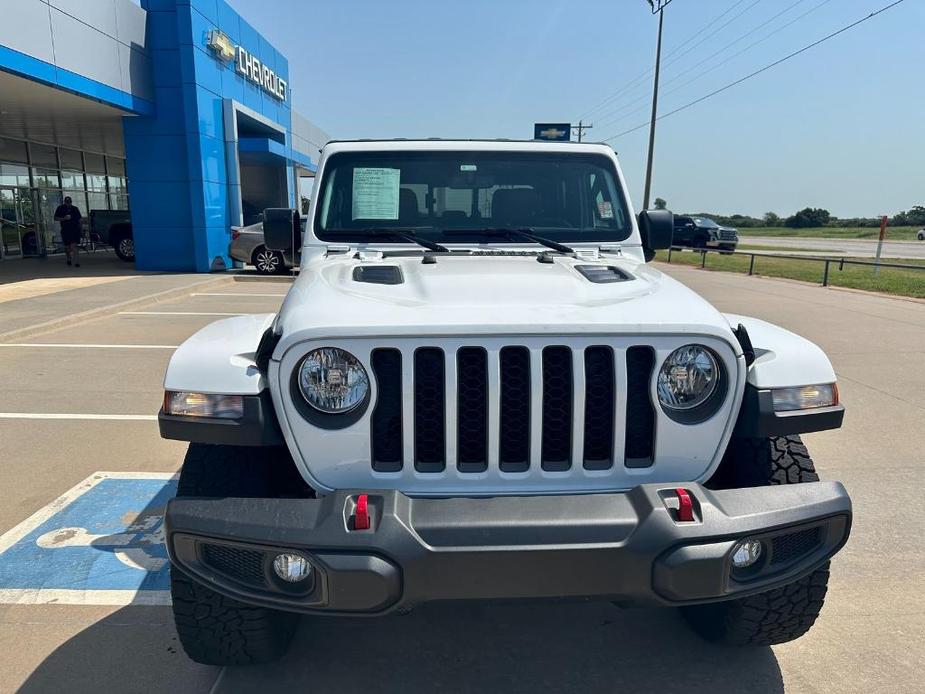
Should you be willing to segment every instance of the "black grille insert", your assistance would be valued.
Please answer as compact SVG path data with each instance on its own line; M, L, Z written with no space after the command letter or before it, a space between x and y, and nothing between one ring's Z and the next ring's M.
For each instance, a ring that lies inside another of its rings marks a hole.
M499 434L500 438L499 463L500 469L505 472L523 472L529 469L530 455L531 382L530 352L526 347L510 346L500 349L500 411Z
M627 349L626 354L627 402L625 452L625 466L632 468L650 467L653 462L653 452L655 413L650 394L650 385L655 359L654 349L647 346L634 346Z
M399 472L403 466L402 407L402 363L401 354L398 349L375 349L372 354L372 366L377 385L378 395L376 405L372 414L371 423L372 466L374 470L382 472Z
M220 574L246 584L259 587L266 587L266 581L264 567L264 553L259 551L214 544L202 544L202 559L205 564Z
M543 469L549 471L567 471L571 465L573 380L572 375L572 354L568 347L561 346L545 347L542 354L543 398L542 419L543 423L541 460Z
M457 431L458 469L462 472L481 472L487 469L488 431L488 386L487 353L482 347L463 347L457 351Z
M415 468L421 472L442 472L445 468L445 374L444 353L440 348L424 347L416 350L414 368Z
M821 544L821 527L817 526L777 536L771 540L771 556L770 561L771 565L786 563L797 560L814 551Z
M606 346L590 346L584 352L585 384L585 399L583 465L586 469L595 470L609 469L613 464L613 452L615 409L615 393L614 356L611 348Z

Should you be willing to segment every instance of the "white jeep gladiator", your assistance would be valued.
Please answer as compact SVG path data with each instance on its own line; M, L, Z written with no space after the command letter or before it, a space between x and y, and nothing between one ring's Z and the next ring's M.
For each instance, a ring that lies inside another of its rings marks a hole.
M795 639L810 629L824 602L830 559L848 540L851 503L841 483L820 481L798 434L839 427L843 416L832 366L820 348L791 332L754 318L723 313L648 263L656 250L671 246L672 213L646 210L635 217L615 153L607 145L551 142L402 140L331 142L322 150L304 237L295 210L267 210L265 228L268 248L301 255L300 272L277 315L240 316L214 322L182 344L169 362L160 424L162 436L191 442L165 523L176 625L186 653L199 663L236 664L266 661L286 651L300 615L377 616L435 600L598 599L625 605L677 607L704 638L730 644L775 644Z

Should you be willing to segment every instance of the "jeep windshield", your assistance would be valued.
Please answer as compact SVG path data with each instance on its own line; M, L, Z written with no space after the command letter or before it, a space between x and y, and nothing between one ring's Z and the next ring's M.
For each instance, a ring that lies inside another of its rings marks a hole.
M315 236L324 241L394 243L408 243L399 236L365 232L370 229L385 230L392 228L413 233L416 238L441 243L488 243L505 244L531 242L522 234L485 233L495 229L525 230L548 241L567 243L624 241L631 233L632 225L612 161L603 155L562 152L472 151L385 151L381 152L342 152L331 156L325 165L314 225Z

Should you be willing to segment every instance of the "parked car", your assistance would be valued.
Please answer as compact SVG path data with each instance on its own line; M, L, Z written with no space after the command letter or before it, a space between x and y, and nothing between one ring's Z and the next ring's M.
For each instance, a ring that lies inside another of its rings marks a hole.
M229 255L234 259L254 266L258 273L268 275L282 273L294 265L292 257L280 251L267 249L264 238L263 220L253 224L245 226L232 226L231 231L232 240L229 249ZM304 217L302 221L302 232L306 231Z
M734 251L739 241L737 229L720 225L708 218L679 215L675 215L673 244L679 246L688 246L694 248L718 248L723 251Z
M89 214L89 232L103 243L112 246L117 256L125 262L133 262L135 258L135 252L131 219L129 211L107 210L91 210Z
M819 347L788 330L754 318L725 313L645 261L672 243L672 214L658 209L633 215L615 153L605 144L551 142L403 140L332 142L323 147L318 166L319 194L310 206L300 272L277 313L237 316L214 322L184 342L169 359L159 423L162 437L189 442L175 497L167 505L164 525L177 633L186 653L197 662L224 665L269 661L287 650L301 613L313 620L401 613L432 600L598 600L627 605L679 607L688 623L705 639L732 645L764 646L791 641L809 631L824 604L830 559L849 539L851 499L840 482L819 480L799 434L840 427L843 415L831 363ZM302 245L295 210L266 210L265 246L293 255Z
M925 228L921 229L917 232L917 239L921 241L925 241Z

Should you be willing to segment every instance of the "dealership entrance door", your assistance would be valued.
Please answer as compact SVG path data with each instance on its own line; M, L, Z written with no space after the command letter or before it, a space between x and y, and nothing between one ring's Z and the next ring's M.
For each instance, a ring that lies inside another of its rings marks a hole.
M40 236L37 232L35 198L33 190L23 187L0 187L0 259L36 256L41 255L42 251Z

